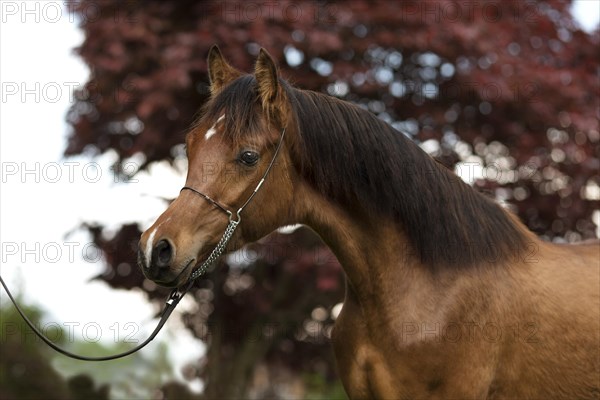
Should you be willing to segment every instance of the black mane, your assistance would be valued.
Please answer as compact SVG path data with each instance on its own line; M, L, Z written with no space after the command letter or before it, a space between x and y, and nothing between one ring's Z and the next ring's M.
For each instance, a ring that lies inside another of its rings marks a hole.
M371 113L352 104L318 93L296 89L281 80L282 86L290 103L299 134L299 147L292 155L302 176L330 201L337 203L351 212L355 210L396 221L406 233L415 252L425 264L433 268L448 266L460 267L499 262L520 253L527 246L525 233L498 204L473 189L454 174L431 158L413 142ZM207 109L210 118L217 118L223 109L235 118L227 118L226 134L237 136L250 132L256 133L260 119L255 77L248 75L234 81L212 100Z

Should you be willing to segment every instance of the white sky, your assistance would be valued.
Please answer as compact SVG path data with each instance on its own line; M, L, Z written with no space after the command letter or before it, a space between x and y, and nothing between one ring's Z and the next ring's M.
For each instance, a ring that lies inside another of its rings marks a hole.
M579 23L582 29L586 31L591 32L597 27L600 20L600 0L574 0L571 11L574 17Z
M90 244L92 238L82 232L66 236L84 221L101 221L115 227L123 222L140 221L145 229L166 207L156 196L174 197L184 182L183 175L176 175L163 168L153 168L153 178L141 173L138 183L115 184L110 166L114 159L110 154L94 160L82 157L62 159L69 128L65 121L66 112L71 104L71 87L84 85L89 71L72 51L84 39L82 34L64 9L62 18L55 19L56 9L41 7L52 2L27 2L30 10L35 10L35 3L42 4L37 14L25 15L26 23L21 22L21 14L12 15L7 2L20 7L25 3L1 1L0 34L0 218L0 262L2 276L13 291L22 294L27 303L34 303L48 312L47 322L57 323L65 328L64 323L80 323L74 330L76 339L94 338L97 334L94 325L83 331L84 324L97 323L102 330L101 341L108 343L113 342L116 329L115 323L119 323L119 338L123 339L131 330L124 330L125 323L132 322L140 326L140 332L133 337L143 341L156 324L153 318L155 310L140 292L112 290L105 283L88 280L105 270L103 264ZM161 341L169 341L170 357L180 365L201 355L204 345L195 341L174 317L151 346ZM1 300L3 305L9 300L2 291ZM83 252L95 262L84 261ZM179 307L182 311L186 306L185 299ZM153 348L149 347L143 352L151 352ZM62 6L62 1L54 3Z
M82 157L62 159L69 128L65 121L65 114L71 103L71 88L85 82L89 71L71 51L84 39L75 23L62 7L63 1L17 2L2 0L0 31L0 161L2 168L0 195L0 262L2 275L12 289L22 294L28 303L35 303L47 311L51 322L79 322L81 326L94 321L102 327L102 341L113 341L114 324L132 322L146 326L136 337L142 341L153 326L151 319L154 311L140 291L113 291L101 282L89 282L90 278L104 271L102 261L86 262L81 255L91 239L81 232L65 237L66 233L75 229L84 221L97 221L116 227L123 222L140 221L145 229L166 207L156 196L174 197L184 182L183 174L176 175L165 168L153 168L151 175L140 174L138 183L114 184L110 164L115 160L110 154L94 160ZM200 356L204 345L194 341L176 320L166 325L171 334L161 333L157 341L169 339L170 356L179 364ZM599 0L577 0L573 12L584 29L591 30L598 24L600 5ZM100 163L101 178L95 183L97 170L91 161ZM23 169L34 170L38 164L39 171L23 175ZM21 8L26 2L31 14L24 14ZM75 329L76 338L82 338L83 331ZM7 299L3 292L0 299L4 305ZM62 14L58 17L56 5L60 5ZM182 301L181 310L187 306Z

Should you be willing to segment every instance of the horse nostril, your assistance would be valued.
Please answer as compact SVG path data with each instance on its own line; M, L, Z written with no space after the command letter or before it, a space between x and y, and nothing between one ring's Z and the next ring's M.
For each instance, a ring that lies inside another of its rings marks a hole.
M158 242L154 248L152 255L153 261L152 263L156 266L160 268L168 267L170 263L172 256L172 247L168 241L163 239Z

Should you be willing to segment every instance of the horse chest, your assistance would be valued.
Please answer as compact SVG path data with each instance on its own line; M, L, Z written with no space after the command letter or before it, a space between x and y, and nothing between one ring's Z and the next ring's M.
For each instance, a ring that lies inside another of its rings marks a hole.
M375 332L367 326L360 310L355 303L346 301L342 312L337 319L332 338L339 373L346 390L351 399L362 399L413 398L417 393L431 395L430 389L435 389L438 379L434 375L430 376L412 367L418 359L411 354L407 354L393 344L394 338L381 331ZM382 352L386 348L390 351Z
M359 306L351 301L346 301L334 328L332 339L338 370L346 391L351 399L363 399L456 398L485 398L493 374L492 365L485 362L481 363L474 358L466 355L460 346L446 347L440 342L427 340L406 342L398 332L382 324L378 329L368 325ZM485 354L482 348L478 348L477 353Z
M343 312L336 322L332 338L339 373L347 392L352 399L389 397L393 394L389 387L393 378L388 372L383 361L373 346L367 332L367 328L364 323L347 312Z

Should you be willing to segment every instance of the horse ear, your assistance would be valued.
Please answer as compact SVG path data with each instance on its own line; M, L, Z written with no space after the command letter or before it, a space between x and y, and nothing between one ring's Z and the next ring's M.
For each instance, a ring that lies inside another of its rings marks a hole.
M276 65L272 58L265 49L261 48L255 66L255 75L258 85L258 90L264 109L269 108L273 103L277 97L279 91L278 70Z
M207 62L208 66L208 72L211 94L216 94L225 86L230 82L242 75L242 73L227 63L227 62L222 55L217 45L213 45L209 51Z

